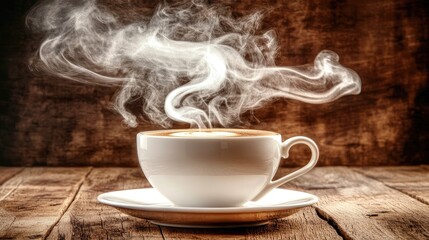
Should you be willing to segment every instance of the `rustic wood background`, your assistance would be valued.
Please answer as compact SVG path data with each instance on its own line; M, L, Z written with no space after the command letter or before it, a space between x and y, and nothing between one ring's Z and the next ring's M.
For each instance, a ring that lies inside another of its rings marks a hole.
M263 29L276 29L281 46L277 61L278 65L294 65L312 62L319 50L328 49L338 52L344 65L357 71L363 82L363 92L357 96L348 96L329 104L313 105L287 100L278 100L252 113L258 120L254 119L245 127L278 131L285 137L304 134L318 142L321 152L320 165L388 165L428 163L429 156L428 15L429 10L424 0L384 1L364 0L326 1L322 0L298 1L278 1L247 0L226 2L237 15L249 13L253 9L271 9L264 21ZM135 136L138 131L160 128L149 124L140 124L136 129L125 127L120 116L111 110L111 101L116 89L84 85L27 70L28 58L36 49L41 40L24 27L24 16L35 1L22 0L3 2L1 8L0 69L0 165L59 165L136 166ZM283 161L283 165L292 166L303 164L309 156L305 148L296 147L292 153L290 159ZM149 8L156 4L142 1L124 1L121 6ZM173 127L186 127L181 124Z
M202 240L223 239L246 240L277 239L301 240L318 239L340 240L381 239L400 239L427 240L429 236L429 165L422 166L354 167L319 167L304 176L285 184L281 188L306 192L317 195L321 199L315 206L305 208L289 217L272 221L268 225L261 227L239 228L193 229L159 227L146 221L131 217L109 206L97 202L96 197L103 192L150 187L149 182L143 176L140 170L136 168L49 167L0 167L0 239L157 239L195 239ZM281 176L293 170L289 168L280 168L277 175Z

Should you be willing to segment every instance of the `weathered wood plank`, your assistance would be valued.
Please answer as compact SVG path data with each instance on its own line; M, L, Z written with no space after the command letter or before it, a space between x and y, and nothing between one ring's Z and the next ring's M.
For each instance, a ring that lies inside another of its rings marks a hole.
M318 167L307 174L289 183L286 187L300 189L316 194L320 197L320 201L316 206L319 215L333 224L341 235L346 239L429 239L429 209L427 205L409 196L391 188L376 180L369 178L350 169L342 167ZM287 172L287 169L280 169L280 174Z
M45 236L62 215L74 198L86 175L90 170L90 168L28 168L4 183L0 188L0 238L4 239L11 238L41 238Z
M309 207L293 215L283 219L275 221L265 226L250 228L216 229L186 229L161 227L163 235L166 239L258 239L262 240L269 239L343 239L335 232L337 231L325 221L319 218L314 208Z
M410 196L415 198L424 203L429 204L429 169L422 166L394 166L390 167L378 167L352 168L355 170L364 175L372 178L382 182L386 185L390 187L398 190Z
M25 168L13 167L0 167L0 185L2 184L9 179L24 169Z
M143 176L140 169L134 168L95 168L88 176L81 188L75 200L51 232L47 239L68 239L72 238L83 239L127 239L131 238L162 239L162 236L158 227L143 220L128 216L109 206L98 203L96 197L103 192L126 189L149 187L149 185Z
M267 226L254 228L205 230L199 229L182 229L159 227L121 213L113 208L98 203L96 197L99 193L115 190L146 187L150 186L141 173L140 169L118 168L96 168L84 179L90 168L29 168L24 170L5 182L0 188L6 194L0 195L0 238L42 238L49 232L49 239L137 238L160 239L211 239L215 238L230 239L335 239L340 237L337 232L346 239L429 239L429 208L423 203L394 189L395 184L400 187L411 186L408 190L417 188L419 177L423 177L421 182L425 185L424 169L419 171L419 167L357 168L350 169L342 167L318 167L308 174L283 186L290 189L299 189L319 195L321 201L313 208L308 208L287 218L273 222ZM286 174L291 169L281 168L278 175ZM401 181L412 185L400 185Z

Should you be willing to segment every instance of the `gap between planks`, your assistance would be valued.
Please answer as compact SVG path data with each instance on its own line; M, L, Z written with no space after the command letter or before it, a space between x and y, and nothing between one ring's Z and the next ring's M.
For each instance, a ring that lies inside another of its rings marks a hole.
M321 201L315 205L316 210L320 217L328 222L330 226L337 230L340 236L346 239L373 238L385 236L386 237L398 237L418 239L427 239L428 231L426 227L429 222L427 205L393 188L385 186L384 179L373 179L359 172L347 167L326 167L324 168L316 168L309 173L283 186L283 187L292 189L308 191L321 197ZM427 182L427 178L424 171L420 171L420 176ZM280 169L279 175L284 175L286 169ZM394 173L390 180L396 178ZM415 183L416 178L409 182ZM372 213L375 214L373 219ZM384 171L380 167L379 170ZM396 182L391 181L392 184Z
M364 168L350 167L349 169L364 177L372 179L395 191L397 191L410 197L424 204L429 205L427 200L417 197L417 196L410 193L405 190L400 189L397 187L390 185L384 181L376 177L369 175L371 174L366 174L363 172ZM316 212L319 217L327 222L332 228L336 230L337 234L343 238L344 239L353 239L352 237L347 234L347 232L343 231L335 220L336 219L332 217L326 212L316 206L312 206L315 208ZM414 167L423 169L428 171L429 174L429 165L421 165L419 166L412 166ZM379 167L373 167L372 169L378 168L382 169L383 167L381 166ZM408 166L401 166L405 168L410 167ZM400 166L395 166L398 167L402 167Z
M82 186L86 179L93 169L93 167L90 167L86 174L84 176L78 184L77 188L71 200L61 213L57 220L52 224L43 237L44 240L46 240L54 228L59 222L64 215L72 204L76 199L76 197L82 187Z
M25 168L23 167L16 167L18 168L12 167L0 167L0 171L4 170L11 171L11 170L13 171L12 174L6 174L2 172L2 175L0 177L0 186L5 182L12 178L18 174L25 170Z
M318 217L323 220L333 228L339 236L343 239L351 239L351 237L347 235L347 233L341 230L341 229L332 217L328 214L319 208L312 206L312 208L314 208Z
M161 235L163 240L167 240L166 239L163 233L162 227L159 225L158 224L159 231L160 229L160 233Z
M70 206L60 220L54 227L47 239L65 239L80 238L84 239L103 238L108 239L137 238L154 239L161 240L162 236L158 227L146 221L141 221L123 213L112 207L99 203L96 199L98 195L104 192L110 191L150 187L149 186L139 168L125 168L116 167L112 168L93 168L91 172L86 178L80 190L77 194L75 200Z
M50 228L58 219L63 212L68 206L78 188L79 183L82 182L90 168L56 168L33 167L25 169L2 184L0 188L0 196L8 195L1 200L0 215L0 238L38 238L42 239ZM0 168L1 175L12 175L13 168Z
M0 167L0 170L2 174L0 178L0 186L1 186L9 180L16 176L25 170L25 168L20 168L22 169L16 168ZM19 188L21 182L20 181L14 188L9 190L8 192L4 193L1 190L0 193L0 201L1 201L6 198L11 194L17 189ZM11 174L7 173L12 169L12 173ZM4 172L5 170L8 171L8 172Z

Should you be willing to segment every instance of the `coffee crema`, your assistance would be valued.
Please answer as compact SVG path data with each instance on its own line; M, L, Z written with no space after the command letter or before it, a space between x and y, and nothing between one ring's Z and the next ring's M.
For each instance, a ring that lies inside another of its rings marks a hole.
M144 133L152 136L174 137L181 138L179 137L194 138L219 138L240 137L265 136L276 135L276 133L268 131L259 130L243 129L214 128L210 129L195 129L165 130L151 131Z
M178 132L172 133L168 136L185 137L214 137L212 136L221 137L233 137L239 135L239 134L231 132L222 132L218 131L208 132L203 132L200 131L196 132Z

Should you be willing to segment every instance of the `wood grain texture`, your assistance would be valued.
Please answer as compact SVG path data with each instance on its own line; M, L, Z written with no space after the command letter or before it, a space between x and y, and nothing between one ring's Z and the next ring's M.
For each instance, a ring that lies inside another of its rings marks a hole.
M367 176L382 182L386 185L390 187L398 190L424 203L429 204L429 169L424 166L402 166L400 167L389 167L355 168L353 169Z
M237 15L247 14L255 10L268 9L261 29L274 29L277 33L280 46L277 61L278 65L293 65L311 63L318 52L327 48L338 53L344 65L357 71L362 78L363 88L361 95L345 97L331 104L315 105L285 100L268 103L265 107L246 114L252 120L242 127L278 131L285 137L304 135L312 138L319 144L321 151L320 165L386 165L427 163L429 156L429 115L428 55L429 51L428 6L424 0L384 1L361 0L331 1L314 0L306 1L247 1L222 1ZM111 102L115 89L83 85L28 70L27 59L37 48L41 39L24 28L24 15L36 0L17 0L2 8L0 50L0 165L60 165L137 166L135 146L135 136L138 131L160 128L145 122L134 129L128 128L121 123L121 118L111 110ZM140 9L146 11L156 4L152 1L107 1L114 7ZM291 154L291 159L283 161L284 166L302 165L306 160L306 148L297 147ZM179 124L173 127L187 127Z
M2 184L9 179L24 169L25 168L18 168L4 167L0 167L0 185Z
M337 228L342 237L346 239L429 239L429 209L428 205L398 191L386 186L381 182L367 177L350 169L342 167L327 167L325 168L316 168L309 173L291 182L287 187L293 186L292 188L302 189L320 197L320 202L315 206L320 216L328 221ZM288 171L281 168L281 172ZM391 179L396 175L393 172Z
M165 239L253 239L257 240L294 239L343 239L336 233L335 229L317 215L315 209L310 207L311 208L306 208L295 214L286 218L272 222L265 226L260 227L248 228L224 229L186 229L161 227L161 230Z
M148 187L149 185L138 168L49 168L27 168L10 179L0 186L0 190L9 189L8 194L0 194L0 238L35 238L62 239L233 239L391 239L429 239L429 211L428 204L423 203L404 193L385 185L398 183L397 178L418 188L417 176L429 172L429 168L407 167L364 168L366 174L381 175L377 181L358 172L363 169L339 167L320 167L282 187L307 191L319 196L321 201L312 208L307 208L287 218L275 221L264 227L228 229L183 229L159 227L146 221L128 216L111 207L98 203L96 199L97 195L104 192L125 189ZM282 175L293 170L286 168L280 168L278 175ZM421 186L425 186L424 179Z
M50 230L53 225L57 222L74 198L77 192L90 168L28 168L15 176L0 186L0 238L3 239L39 239L44 237Z
M98 203L97 196L104 192L127 189L149 187L148 183L143 176L140 169L132 168L95 168L88 176L74 202L53 229L47 239L69 239L73 238L80 239L130 239L134 238L143 239L163 239L158 226L151 224L144 220L138 219L128 216L109 206Z

